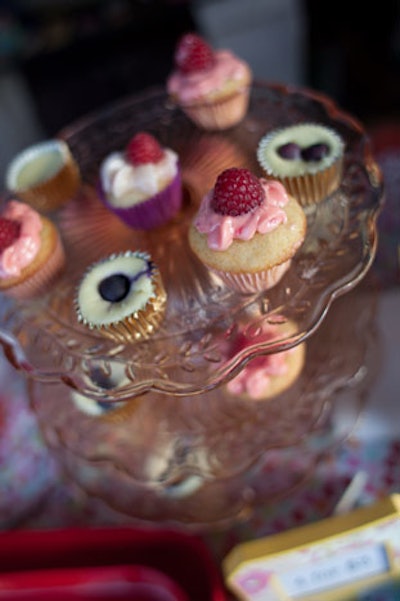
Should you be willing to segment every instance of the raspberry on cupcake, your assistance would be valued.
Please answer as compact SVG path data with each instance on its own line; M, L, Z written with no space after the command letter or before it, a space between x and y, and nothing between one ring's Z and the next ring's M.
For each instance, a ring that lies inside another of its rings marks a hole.
M202 37L195 33L187 33L180 38L176 46L174 57L175 67L167 81L167 90L170 96L196 125L205 130L225 130L239 123L247 113L252 76L252 72L248 64L236 56L229 50L214 50Z
M65 255L63 245L58 230L51 220L41 215L26 203L14 200L10 200L6 205L0 218L0 292L17 299L29 299L44 293L60 273L65 264Z
M203 197L199 210L189 229L189 243L192 250L199 259L229 287L244 293L252 293L268 289L277 284L289 268L293 257L304 240L306 232L306 218L303 210L294 198L288 195L283 185L277 181L270 181L256 177L249 169L232 167L225 170L218 176L213 189Z
M344 153L344 142L339 134L331 128L315 123L302 123L277 129L270 132L260 140L257 151L258 160L267 177L280 180L288 191L305 207L315 205L331 194L339 187L342 177Z
M100 170L99 194L106 207L116 215L126 224L134 229L149 230L164 225L178 213L182 204L182 188L181 175L178 155L171 149L161 147L156 138L148 132L140 131L132 138L123 152L117 151L112 153L103 160Z

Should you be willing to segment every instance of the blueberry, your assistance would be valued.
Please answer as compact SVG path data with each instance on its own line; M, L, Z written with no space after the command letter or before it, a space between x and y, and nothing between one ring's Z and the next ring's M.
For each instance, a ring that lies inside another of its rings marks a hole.
M114 388L115 384L109 375L100 368L96 367L91 370L90 376L94 384L97 386L107 390Z
M98 287L99 293L102 298L107 301L114 302L118 302L124 299L128 294L130 290L130 280L126 275L122 274L115 274L106 278L101 281Z
M300 154L301 154L299 145L295 143L290 142L278 147L277 152L279 156L285 159L293 160L296 159L300 158Z
M301 155L302 159L307 162L316 162L320 161L328 155L330 150L328 145L324 143L317 143L307 147L302 150Z

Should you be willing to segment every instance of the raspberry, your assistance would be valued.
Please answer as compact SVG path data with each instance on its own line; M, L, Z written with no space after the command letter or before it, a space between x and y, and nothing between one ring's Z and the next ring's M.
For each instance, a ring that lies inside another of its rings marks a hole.
M188 73L207 70L215 64L215 57L212 48L198 35L194 33L189 33L182 36L177 45L175 52L175 63L178 69L183 73Z
M249 212L261 205L265 197L265 193L257 177L247 169L243 168L229 168L224 171L217 177L211 201L211 208L217 213L222 215L239 216Z
M137 165L151 163L156 163L163 159L164 152L156 139L152 135L145 132L139 132L131 139L126 149L126 154L127 158L133 165Z
M18 237L20 232L21 226L19 222L6 218L0 216L0 252L2 252L14 242Z

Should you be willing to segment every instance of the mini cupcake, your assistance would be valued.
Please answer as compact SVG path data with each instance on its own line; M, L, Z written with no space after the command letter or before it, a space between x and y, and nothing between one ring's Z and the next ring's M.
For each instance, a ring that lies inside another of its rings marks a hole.
M0 292L17 299L29 299L44 293L60 274L65 264L65 255L63 245L58 231L53 222L40 214L23 202L10 200L6 205L0 218Z
M195 255L228 286L242 293L254 293L271 288L279 282L290 266L293 257L304 240L306 232L306 218L303 210L294 198L287 194L285 188L280 182L260 179L247 169L234 167L225 170L217 178L214 188L203 197L199 210L189 229L189 244Z
M289 193L295 197L303 207L314 205L333 193L340 185L342 177L345 144L343 140L337 132L326 126L313 123L302 123L270 131L259 143L257 153L257 158L267 177L281 181Z
M187 33L179 40L175 52L175 68L167 80L167 91L173 101L177 103L189 118L202 129L209 130L225 130L239 123L247 113L252 76L252 72L248 64L237 57L229 50L213 50L199 35L192 33Z
M6 187L15 196L29 204L38 211L45 213L56 209L75 196L81 184L81 180L79 168L67 144L58 138L39 143L28 148L16 155L9 165L6 172Z
M297 380L304 366L306 347L305 343L301 343L288 350L275 353L257 356L250 360L238 374L227 383L226 387L227 393L246 400L265 400L273 398L286 390ZM255 337L249 328L241 327L232 345L229 353L232 357L250 345L266 343L280 337L295 330L295 324L290 321L280 324L264 323Z
M139 341L150 337L159 326L163 318L166 304L166 294L159 271L147 253L136 251L127 251L117 254L113 254L101 260L89 267L78 286L75 302L78 320L88 327L117 342L124 343Z
M76 409L85 414L92 417L99 417L106 416L124 407L127 403L126 401L115 401L111 402L107 399L112 396L114 391L120 387L128 385L132 382L127 377L124 365L116 361L109 361L104 365L94 363L88 373L86 374L85 383L92 387L93 386L104 391L104 399L94 399L86 395L75 390L71 390L70 397Z
M178 156L172 149L162 148L158 142L152 135L145 132L139 132L131 139L124 152L114 152L105 158L100 168L100 197L109 210L118 216L124 223L133 228L143 230L149 230L165 224L177 214L181 207L183 198L180 168Z

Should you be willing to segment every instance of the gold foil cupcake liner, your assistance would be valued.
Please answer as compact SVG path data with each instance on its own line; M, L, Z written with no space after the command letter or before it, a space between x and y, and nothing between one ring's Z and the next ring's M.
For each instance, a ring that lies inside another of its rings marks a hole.
M312 206L322 201L339 188L343 176L344 150L344 143L340 135L330 127L312 122L295 124L273 130L262 138L259 142L256 154L258 161L264 172L267 179L279 180L285 187L288 193L295 197L303 208ZM272 164L266 155L268 149L273 142L288 131L294 136L293 131L310 127L316 129L326 136L328 131L331 139L335 144L332 154L322 168L315 163L308 169L303 169L296 174L286 175Z
M280 177L279 179L285 187L288 193L295 197L302 207L308 207L317 204L329 196L339 188L342 177L343 158L340 158L333 164L322 172L314 174L306 174L294 177ZM273 179L278 179L277 177L272 176Z
M81 177L79 168L67 144L61 140L49 140L32 146L17 154L8 166L6 173L6 186L8 190L40 212L44 213L58 208L76 195L81 184Z
M159 272L157 268L153 268L152 274L154 286L153 294L148 300L145 306L141 309L127 316L121 320L99 325L91 323L79 316L79 308L78 311L78 320L86 324L91 330L96 331L115 342L124 344L137 342L148 339L159 327L164 317L166 307L167 295Z

